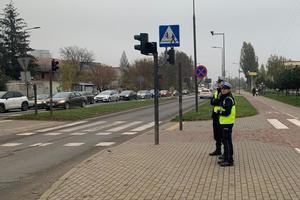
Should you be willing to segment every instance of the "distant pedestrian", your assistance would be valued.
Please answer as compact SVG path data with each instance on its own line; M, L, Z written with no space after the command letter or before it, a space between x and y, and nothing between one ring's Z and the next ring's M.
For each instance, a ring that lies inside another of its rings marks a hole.
M254 87L253 86L252 93L254 97L256 93L256 88Z
M218 162L222 167L231 166L232 166L234 161L233 158L233 151L232 134L232 130L235 120L236 115L236 111L235 100L231 92L231 88L232 88L231 84L227 82L224 82L221 89L221 97L220 95L221 108L218 112L219 116L219 121L222 132L222 142L224 147L224 151L223 158L222 160Z
M213 107L212 115L213 123L213 133L216 147L214 151L208 154L211 156L217 156L222 154L221 150L222 140L222 131L220 127L218 111L221 109L220 104L221 86L223 82L223 79L221 78L220 77L216 83L216 91L215 91L211 100L211 104Z

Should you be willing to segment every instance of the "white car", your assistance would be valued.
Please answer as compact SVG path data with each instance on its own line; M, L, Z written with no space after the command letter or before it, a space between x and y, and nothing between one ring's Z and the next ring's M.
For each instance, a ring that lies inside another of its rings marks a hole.
M99 101L106 102L119 101L119 95L117 91L113 90L106 90L102 92L94 97L95 102L101 102Z
M27 97L20 93L21 92L13 91L0 91L0 113L2 113L8 110L15 109L20 109L23 111L24 111L28 110L29 104Z
M199 91L199 96L200 100L202 98L212 98L212 96L213 96L211 91L209 89L203 88Z

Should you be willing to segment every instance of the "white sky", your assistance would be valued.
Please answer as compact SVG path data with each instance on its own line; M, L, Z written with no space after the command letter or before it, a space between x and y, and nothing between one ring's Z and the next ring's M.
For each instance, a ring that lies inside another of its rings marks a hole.
M193 57L192 4L192 0L87 0L14 0L14 4L21 16L27 23L29 27L38 26L42 28L31 32L31 46L35 49L49 49L54 57L59 57L59 48L74 45L85 48L94 52L97 61L114 66L118 66L122 52L125 51L130 62L143 57L138 51L134 50L133 46L138 43L132 37L141 32L148 32L150 40L158 42L159 34L159 25L168 24L180 24L181 46L177 49L185 52ZM226 37L226 67L227 75L237 76L238 65L232 63L239 62L241 49L243 41L251 42L259 59L259 64L265 63L271 54L278 54L290 59L300 60L299 50L300 46L300 0L195 0L196 4L197 48L198 63L204 64L208 69L208 75L214 79L221 75L221 49L213 49L212 46L222 46L222 36L211 36L210 31L224 32ZM0 12L10 0L0 0ZM163 47L158 50L163 51Z

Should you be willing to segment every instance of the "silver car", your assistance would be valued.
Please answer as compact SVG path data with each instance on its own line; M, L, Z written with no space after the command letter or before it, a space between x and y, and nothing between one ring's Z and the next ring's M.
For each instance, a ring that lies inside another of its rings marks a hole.
M105 90L94 97L95 102L108 102L119 101L119 95L117 91L113 90Z

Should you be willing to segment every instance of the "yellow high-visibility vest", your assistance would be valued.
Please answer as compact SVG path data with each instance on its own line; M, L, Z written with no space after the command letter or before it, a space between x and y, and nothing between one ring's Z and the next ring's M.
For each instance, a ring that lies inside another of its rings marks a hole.
M214 106L213 110L216 114L220 109L221 111L221 106ZM214 94L214 99L216 99L220 97L220 92L218 95L218 91L215 91Z
M223 102L223 105L225 105L225 102L227 98L230 98L232 100L233 104L232 108L231 109L231 114L228 116L223 116L221 115L219 120L220 124L224 125L227 124L234 124L236 115L236 111L235 100L231 97L226 97ZM224 110L223 108L220 109Z

